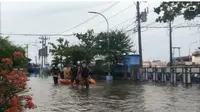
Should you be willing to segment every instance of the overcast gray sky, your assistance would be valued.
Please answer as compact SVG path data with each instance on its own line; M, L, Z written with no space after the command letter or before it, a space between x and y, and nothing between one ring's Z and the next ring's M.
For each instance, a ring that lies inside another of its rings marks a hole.
M1 24L2 22L1 31L3 33L29 33L52 34L59 33L71 28L95 15L93 14L89 14L88 11L97 11L99 12L105 9L115 2L113 1L104 1L100 2L84 1L65 2L63 1L58 2L54 1L48 2L7 2L3 1L5 2L1 2ZM167 29L142 29L142 36L143 52L144 60L152 60L156 59L165 61L169 61L169 38ZM195 41L199 42L200 36L197 32L197 28L184 28L180 29L173 29L173 46L181 46L181 55L188 55L189 51L189 47L190 43ZM112 29L121 29L127 27L135 21L136 13L136 8L134 4L132 7L112 18L108 20L110 25L110 28L115 27ZM104 20L101 16L97 16L97 17L80 26L62 34L69 34L77 32L84 32L88 29L94 29L95 33L102 31L106 31L106 22L102 23L94 27L93 26ZM153 2L141 3L141 12L147 7L149 8L148 21L142 24L142 26L155 22L155 18L157 17L157 14L153 12L153 7L159 6L160 2ZM123 2L121 1L113 7L102 14L108 18L133 4L133 1L127 1ZM39 37L31 36L11 36L10 39L16 44L24 44L28 43L39 42ZM184 20L183 17L178 17L173 23L173 25L187 25L191 23L198 23L198 17L193 21L189 22ZM34 57L38 54L36 46L29 46L29 56L35 61ZM137 33L129 32L131 40L137 45L132 49L138 49L137 44ZM78 40L73 36L71 37L65 37L72 44L77 44ZM168 26L166 24L155 23L149 26ZM190 47L193 52L199 44L194 44ZM58 37L51 37L50 42L54 42ZM127 30L135 27L134 24L127 29ZM120 25L116 25L127 20L128 21ZM178 56L178 52L176 51L174 56ZM51 56L48 58L49 62L52 58ZM39 43L36 45L41 46Z

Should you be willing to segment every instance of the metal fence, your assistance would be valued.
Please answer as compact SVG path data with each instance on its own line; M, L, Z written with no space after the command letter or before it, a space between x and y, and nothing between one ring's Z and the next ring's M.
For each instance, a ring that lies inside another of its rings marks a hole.
M169 67L159 68L153 67L155 68L149 67L145 67L147 68L140 68L138 74L137 73L137 78L140 80L146 81L151 80L157 82L169 82L175 84L177 84L177 82L183 82L181 83L185 84L200 83L200 67Z

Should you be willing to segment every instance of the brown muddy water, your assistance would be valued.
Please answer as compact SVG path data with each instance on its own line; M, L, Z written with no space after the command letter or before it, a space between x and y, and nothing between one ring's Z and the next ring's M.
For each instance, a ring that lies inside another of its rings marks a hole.
M194 85L189 88L185 88L181 86L171 87L173 86L163 85L143 84L135 83L132 81L115 81L111 82L101 81L97 81L97 85L91 85L89 90L85 89L77 88L70 88L69 86L63 85L54 86L53 83L52 77L30 77L29 86L33 87L30 92L33 96L34 102L37 104L38 108L34 110L28 110L28 112L200 112L200 90L199 85Z

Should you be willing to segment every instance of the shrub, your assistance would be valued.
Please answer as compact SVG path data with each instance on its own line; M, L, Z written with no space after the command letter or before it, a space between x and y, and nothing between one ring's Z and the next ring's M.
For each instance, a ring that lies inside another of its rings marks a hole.
M2 111L5 112L20 112L24 110L25 109L32 109L36 108L36 107L32 101L32 97L26 94L25 93L29 90L27 87L27 77L24 66L24 57L23 53L17 51L13 53L13 56L9 56L14 58L6 58L0 59L0 112ZM12 66L15 64L17 66Z

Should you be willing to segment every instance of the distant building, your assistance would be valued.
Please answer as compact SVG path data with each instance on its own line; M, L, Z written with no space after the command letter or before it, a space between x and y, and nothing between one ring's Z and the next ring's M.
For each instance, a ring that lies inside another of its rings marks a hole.
M143 67L166 67L168 62L163 62L159 60L153 60L152 62L150 61L144 61L143 63Z
M195 51L192 55L192 62L196 65L200 65L200 51Z

